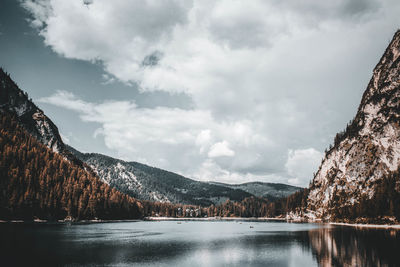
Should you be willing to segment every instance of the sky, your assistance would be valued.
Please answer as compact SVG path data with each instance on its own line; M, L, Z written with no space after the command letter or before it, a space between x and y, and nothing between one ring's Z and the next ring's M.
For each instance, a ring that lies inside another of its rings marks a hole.
M345 128L347 122L353 118L374 68L400 24L400 2L396 0L338 0L332 1L300 0L243 1L137 0L128 1L118 0L2 0L0 4L0 64L58 126L64 142L83 152L95 152L130 161L136 161L178 173L197 180L236 183L255 181L286 183L306 187L317 170L326 149L333 141L335 134Z

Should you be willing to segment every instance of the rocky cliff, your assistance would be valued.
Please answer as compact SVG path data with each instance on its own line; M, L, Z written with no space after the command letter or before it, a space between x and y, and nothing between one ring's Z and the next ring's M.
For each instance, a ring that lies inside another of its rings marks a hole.
M342 133L337 134L333 147L327 152L311 184L308 199L308 217L330 219L334 210L356 205L363 199L372 199L376 193L377 186L392 173L398 171L400 164L400 31L397 31L385 52L374 70L373 75L361 100L356 116ZM399 191L399 181L397 180L395 187Z

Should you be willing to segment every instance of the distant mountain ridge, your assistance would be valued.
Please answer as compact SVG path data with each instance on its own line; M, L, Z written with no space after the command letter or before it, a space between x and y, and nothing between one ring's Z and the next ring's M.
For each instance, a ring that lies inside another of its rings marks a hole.
M224 202L229 199L233 201L240 201L247 197L254 195L239 189L234 189L229 187L201 182L190 179L175 173L152 167L136 162L128 162L100 154L94 153L82 153L69 147L72 153L91 167L106 183L131 196L142 200L146 200L208 206L212 204L219 204Z
M302 189L303 188L290 185L279 183L252 182L250 182L239 184L230 184L215 182L208 182L211 184L220 185L226 187L234 189L240 189L253 195L257 197L261 197L266 198L271 201L281 198L286 197Z

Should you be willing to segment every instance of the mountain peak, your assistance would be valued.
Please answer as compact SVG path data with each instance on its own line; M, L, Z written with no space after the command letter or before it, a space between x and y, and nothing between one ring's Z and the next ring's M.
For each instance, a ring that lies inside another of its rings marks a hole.
M373 72L373 76L363 96L355 121L362 127L367 129L369 128L387 122L381 120L384 119L392 120L398 118L399 99L398 98L400 82L400 30L395 33L395 34L388 47Z
M55 152L61 152L65 150L65 148L57 128L53 122L45 115L43 111L36 106L28 96L26 92L22 91L6 72L0 68L0 108L16 115L20 123L23 124L25 129L42 143L51 149Z

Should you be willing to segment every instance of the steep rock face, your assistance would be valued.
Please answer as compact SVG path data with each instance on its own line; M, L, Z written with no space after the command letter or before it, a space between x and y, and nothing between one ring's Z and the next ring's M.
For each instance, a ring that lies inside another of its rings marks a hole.
M65 148L57 128L54 124L28 97L26 93L22 91L2 69L0 69L0 109L4 109L17 115L19 121L30 134L37 138L40 142L56 152L62 152Z
M398 30L373 72L373 76L363 96L355 118L347 127L345 131L336 136L334 145L326 154L312 182L308 199L308 207L313 217L329 219L332 210L345 206L353 205L359 202L361 198L371 199L374 195L376 185L390 173L398 170L400 165L400 32Z

